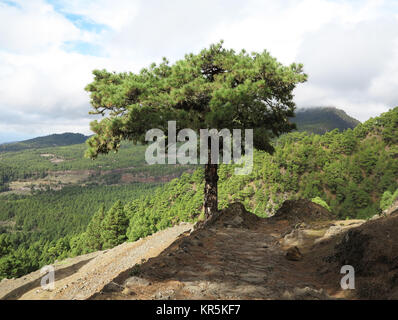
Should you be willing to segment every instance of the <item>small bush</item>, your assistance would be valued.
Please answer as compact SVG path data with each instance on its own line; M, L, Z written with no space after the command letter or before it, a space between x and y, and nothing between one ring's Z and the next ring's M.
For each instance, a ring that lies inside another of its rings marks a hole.
M389 208L393 203L394 201L398 199L398 188L393 194L389 191L385 191L382 196L380 202L380 209L385 210Z
M139 276L140 272L141 274L141 269L140 264L135 264L130 271L130 276Z
M323 207L329 211L331 211L329 205L325 202L327 201L325 201L318 196L319 197L312 198L311 200L312 202L317 204Z

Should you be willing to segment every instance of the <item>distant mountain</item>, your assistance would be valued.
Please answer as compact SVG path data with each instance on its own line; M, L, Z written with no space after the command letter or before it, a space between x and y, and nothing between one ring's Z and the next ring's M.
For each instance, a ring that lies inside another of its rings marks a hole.
M318 134L323 134L336 128L342 131L349 128L353 128L361 122L347 115L345 111L334 107L313 107L311 108L299 108L296 112L296 117L290 119L292 122L296 123L298 131L305 131ZM13 143L0 144L0 152L17 151L29 149L64 146L83 143L90 137L77 133L64 133L62 134L54 134Z
M80 144L86 141L89 137L82 134L76 133L65 133L61 134L54 134L46 136L40 137L35 138L19 142L3 144L0 145L0 152L17 151L29 149L44 148L48 147L65 146L69 145Z
M349 128L353 129L355 127L361 122L351 117L344 111L340 109L333 107L313 107L311 108L307 108L297 109L295 118L291 118L292 122L296 123L298 131L306 131L311 133L322 134L328 131L331 131L336 128L342 131Z

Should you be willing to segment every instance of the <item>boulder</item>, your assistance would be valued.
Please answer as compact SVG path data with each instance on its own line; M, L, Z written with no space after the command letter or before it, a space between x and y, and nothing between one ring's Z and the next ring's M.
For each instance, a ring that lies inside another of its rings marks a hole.
M398 215L391 215L381 219L369 221L356 228L351 229L346 232L338 243L335 245L333 254L323 258L329 267L330 273L344 265L350 265L354 267L356 280L356 292L359 298L372 299L389 299L393 293L398 292L398 219Z
M113 292L119 292L123 290L123 287L120 285L112 281L106 285L105 286L102 290L102 292L110 293Z
M332 299L325 293L323 289L317 290L313 288L307 287L303 287L305 288L294 288L291 292L287 291L283 294L283 299L292 300L328 300Z
M231 204L226 208L212 215L210 218L195 225L195 229L201 228L216 227L241 228L250 229L255 229L262 218L261 218L250 212L246 210L243 204L239 202L236 202Z
M142 278L134 276L125 280L124 285L124 287L128 287L129 288L137 286L147 286L151 285L151 282L149 280Z
M292 223L308 222L321 221L327 221L331 220L336 219L335 215L333 214L325 208L319 205L308 200L301 199L299 200L286 200L275 214L275 215L270 218L272 220L287 220Z

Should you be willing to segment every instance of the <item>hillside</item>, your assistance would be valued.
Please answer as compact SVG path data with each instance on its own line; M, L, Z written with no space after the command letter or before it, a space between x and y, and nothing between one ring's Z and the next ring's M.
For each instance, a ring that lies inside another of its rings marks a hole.
M145 158L145 146L137 145L127 142L121 148L117 154L113 153L106 156L101 156L94 161L83 156L87 146L83 144L79 144L67 146L42 148L0 153L0 193L5 188L18 192L33 185L37 189L42 185L47 185L56 190L66 185L80 185L90 183L106 184L106 185L131 182L151 182L162 181L162 177L169 177L166 181L173 177L179 176L183 172L187 170L188 166L177 166L147 165Z
M165 249L181 234L189 230L192 226L188 224L183 224L158 233L145 239L132 243L126 243L107 251L96 252L68 259L55 264L55 270L57 277L57 289L58 299L86 299L100 290L108 283L112 281L114 277L127 270L133 265L141 263L142 259L146 259L156 256ZM12 280L3 280L0 284L0 299L14 299L18 298L27 299L35 299L39 298L36 291L40 291L41 298L51 298L52 293L39 290L41 277L40 272L34 272L23 278Z
M85 231L93 215L100 210L109 210L117 200L126 202L153 194L156 188L190 170L189 166L175 166L147 165L144 158L144 146L135 146L131 143L125 143L119 153L101 157L94 161L84 158L85 144L55 147L47 147L0 153L0 278L11 276L19 276L32 271L61 257L57 252L65 251L64 257L70 254L70 241L77 241L79 235Z
M320 206L307 201L290 201L270 219L259 218L246 210L242 204L234 203L206 223L200 222L194 226L187 224L178 225L132 243L124 243L109 250L96 252L55 263L55 288L45 290L40 287L40 275L39 270L20 279L4 280L0 283L0 299L58 299L129 300L150 299L163 300L186 299L281 299L318 300L341 299L398 299L397 272L395 255L398 241L397 233L392 231L397 228L398 218L395 214L382 217L376 217L367 222L363 220L334 220L330 212ZM342 276L339 271L343 264L351 264L356 270L355 290L342 290L340 283ZM392 238L386 243L381 240L387 232ZM295 215L294 209L301 211L299 216Z
M3 152L17 151L31 149L32 149L61 146L65 146L84 143L89 137L82 134L76 133L65 133L61 134L54 134L46 136L31 139L19 142L12 143L0 144L0 153Z
M337 128L341 131L348 129L353 129L361 122L349 116L344 110L333 107L314 107L310 108L299 108L296 112L296 117L291 119L292 122L296 123L298 132L306 131L310 133L321 134L331 131Z

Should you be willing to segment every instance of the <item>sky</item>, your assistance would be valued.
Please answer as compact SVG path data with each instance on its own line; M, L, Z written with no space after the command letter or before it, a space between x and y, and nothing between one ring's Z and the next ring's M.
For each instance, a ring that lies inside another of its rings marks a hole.
M187 53L195 53L222 39L225 47L237 50L256 51L267 50L283 64L302 62L309 77L307 83L299 85L294 91L297 107L334 106L341 108L360 121L364 121L398 105L398 0L224 0L145 0L0 0L0 142L13 141L54 133L75 132L90 134L89 123L94 119L87 114L90 110L89 97L84 88L92 79L92 69L106 69L110 71L137 71L166 57L172 62L182 58Z

